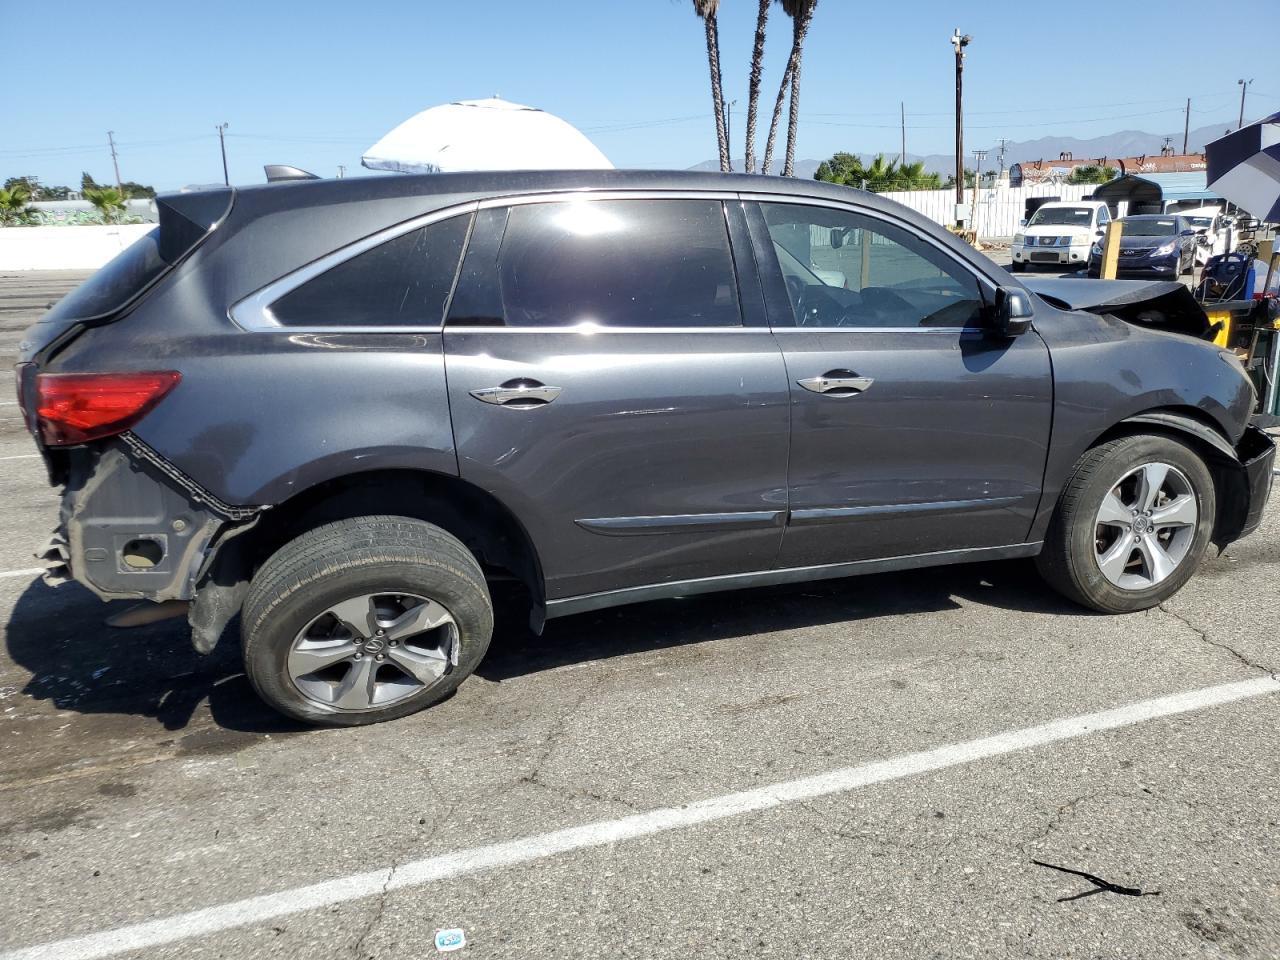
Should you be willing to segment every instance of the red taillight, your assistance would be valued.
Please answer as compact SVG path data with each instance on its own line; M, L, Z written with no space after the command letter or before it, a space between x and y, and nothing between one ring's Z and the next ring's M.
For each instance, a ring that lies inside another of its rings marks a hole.
M95 374L39 374L36 378L36 406L41 439L48 446L73 445L121 433L138 421L180 381L181 375L175 371L155 371Z

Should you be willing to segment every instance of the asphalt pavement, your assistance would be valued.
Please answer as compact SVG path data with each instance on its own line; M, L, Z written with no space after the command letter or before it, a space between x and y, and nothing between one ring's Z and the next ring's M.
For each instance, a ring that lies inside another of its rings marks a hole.
M182 620L117 631L103 621L126 604L104 605L74 583L51 589L30 573L32 549L52 528L57 502L10 400L1 402L0 495L7 535L0 541L0 744L0 960L118 956L142 958L418 958L436 955L439 930L462 930L461 956L516 958L1277 957L1280 953L1280 588L1280 508L1272 506L1259 533L1206 561L1198 576L1164 608L1119 618L1088 614L1047 590L1027 562L972 565L652 603L552 621L538 638L508 616L479 672L443 705L402 721L354 730L304 730L272 714L252 696L233 645L195 655ZM0 359L11 362L21 330L74 276L0 276Z

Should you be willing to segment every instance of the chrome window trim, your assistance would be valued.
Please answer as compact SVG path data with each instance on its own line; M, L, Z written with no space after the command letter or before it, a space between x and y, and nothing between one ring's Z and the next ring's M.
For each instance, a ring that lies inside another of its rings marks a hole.
M931 237L918 231L914 225L867 206L812 196L718 190L573 189L477 199L457 204L390 226L333 251L272 282L233 304L227 314L238 327L249 332L304 334L328 334L443 333L445 324L376 326L360 325L284 325L269 310L274 302L315 277L375 247L411 231L456 216L474 214L480 210L538 203L642 199L701 199L728 202L782 203L833 208L893 225L928 244L978 280L985 293L993 296L999 285ZM576 333L594 335L605 333L684 333L707 334L780 332L835 333L845 328L716 326L706 327L623 327L599 326L585 329L580 325L521 327L455 324L447 329L462 332ZM847 328L845 332L925 333L944 334L982 330L978 327L903 327L899 328Z
M228 311L229 318L245 331L299 334L328 333L441 333L442 324L377 326L363 325L285 325L276 320L270 309L274 302L315 277L373 248L419 228L457 216L474 214L478 207L478 201L472 200L428 213L383 229L329 253L272 282L232 305Z
M744 334L751 333L767 335L775 331L765 326L745 327L740 325L732 326L711 326L691 327L669 326L617 326L584 324L547 326L512 326L475 324L471 325L451 324L444 329L448 333L555 334L578 334L584 336L624 333L628 334L645 333L674 334Z

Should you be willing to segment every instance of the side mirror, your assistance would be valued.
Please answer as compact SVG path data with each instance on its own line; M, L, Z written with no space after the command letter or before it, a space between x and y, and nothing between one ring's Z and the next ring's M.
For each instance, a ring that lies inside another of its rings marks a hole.
M994 309L994 331L1007 339L1018 336L1030 330L1034 313L1030 294L1022 289L1011 287L1000 287L997 291Z
M1180 232L1180 236L1193 236L1198 232L1194 229L1185 229Z
M1028 222L1029 221L1025 218L1024 218L1019 221L1019 225L1023 227L1027 226Z
M845 235L844 231L840 228L831 228L829 235L829 244L834 249L838 249L842 247L844 243Z

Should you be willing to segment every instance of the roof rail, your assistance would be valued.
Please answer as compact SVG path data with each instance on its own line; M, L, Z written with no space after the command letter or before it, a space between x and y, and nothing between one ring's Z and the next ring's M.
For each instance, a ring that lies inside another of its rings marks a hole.
M321 179L318 176L294 166L279 164L269 164L264 166L266 177L268 183L276 182Z

